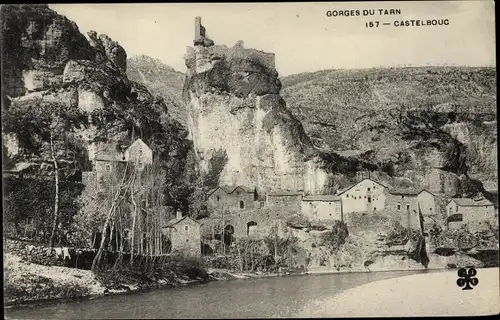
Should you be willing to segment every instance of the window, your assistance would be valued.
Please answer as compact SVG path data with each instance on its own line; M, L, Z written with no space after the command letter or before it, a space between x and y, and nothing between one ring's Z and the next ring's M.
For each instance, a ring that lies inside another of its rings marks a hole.
M244 201L240 201L239 204L241 209L245 208L244 207Z
M371 204L371 199L372 201L371 196L368 196L368 200L367 198L369 204L370 202Z
M401 206L398 202L397 209L398 210L402 209L401 208Z
M370 188L368 186L367 191L370 191Z
M376 207L374 207L374 211L376 211Z
M188 231L189 230L189 226L187 225L185 225L184 228L185 231Z
M430 206L429 211L432 212L432 207L431 208Z
M346 194L347 199L349 196L349 194Z
M331 205L331 202L329 202L329 205Z
M459 209L457 205L456 207L456 211L458 214Z
M218 197L217 195L216 200L219 201L220 199L219 195Z
M106 164L105 166L105 170L108 172L112 171L111 170L111 165L110 164Z
M404 195L400 196L403 198L401 199L404 199Z
M140 162L139 164L138 162L138 167L139 169L143 169L144 167L144 163Z
M406 207L408 211L409 209L410 211L410 205L408 203Z

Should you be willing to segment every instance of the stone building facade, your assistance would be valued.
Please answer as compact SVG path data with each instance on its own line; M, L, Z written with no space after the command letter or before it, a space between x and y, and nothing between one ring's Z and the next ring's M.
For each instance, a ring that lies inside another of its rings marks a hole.
M290 214L299 213L301 210L302 192L267 192L266 197L265 206L276 210L280 210L286 212Z
M397 217L402 225L407 228L420 230L420 224L419 209L418 196L420 192L414 189L398 189L394 188L388 190L386 198L386 206L387 210L393 213L396 219Z
M446 206L447 226L450 229L456 229L460 228L464 225L468 227L472 231L478 228L481 223L486 221L496 219L496 213L494 205L491 201L485 199L457 198L452 198Z
M302 198L301 207L303 215L309 219L314 220L325 221L329 221L336 220L343 221L342 202L342 198L338 196L329 195L317 196L307 196Z
M221 210L233 210L240 211L248 209L252 209L260 207L258 195L255 189L242 186L220 186L208 192L207 197L207 209L215 214L219 214Z
M139 138L134 141L124 152L124 160L135 165L137 169L142 170L147 165L152 165L153 161L153 152L149 147L143 140Z
M201 256L201 224L187 216L182 217L182 215L179 211L176 218L169 221L163 229L170 241L172 246L172 252L179 251L192 256Z
M88 157L92 167L92 171L83 173L83 179L85 184L94 183L98 186L104 186L106 181L114 178L118 180L122 179L122 174L127 166L127 163L134 163L137 169L141 170L147 165L152 165L152 149L140 139L136 139L127 149L122 145L117 145L114 143L91 143L88 147Z
M360 182L348 188L338 191L337 195L341 197L342 201L343 213L346 214L350 212L371 212L384 210L386 198L385 190L388 189L383 185L371 179L365 179Z

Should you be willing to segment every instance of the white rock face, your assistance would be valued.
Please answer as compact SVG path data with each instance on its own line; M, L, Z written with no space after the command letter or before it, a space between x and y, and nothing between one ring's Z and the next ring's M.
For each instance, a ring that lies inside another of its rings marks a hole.
M13 134L3 134L2 132L2 141L3 145L7 148L7 155L10 157L17 155L19 152L19 143L17 137Z
M89 90L79 89L78 92L78 106L81 111L90 112L94 111L95 110L101 110L105 107L104 106L103 98L93 91Z
M447 124L443 126L443 130L447 132L454 138L460 142L466 145L470 145L471 142L469 133L468 124L463 122L461 123L457 123Z
M207 173L214 154L226 153L228 159L219 177L219 184L256 187L259 192L284 190L297 191L301 190L313 194L322 192L326 183L328 174L320 167L321 161L311 156L312 144L304 132L300 122L294 118L279 95L281 86L274 64L274 55L252 49L245 49L240 43L234 47L216 46L189 48L185 57L187 68L187 85L184 96L187 103L187 122L190 136L197 154L201 170Z
M226 150L228 161L220 176L219 184L234 185L255 186L260 190L305 190L312 193L321 192L323 186L326 182L327 174L313 162L304 162L301 154L287 148L286 139L279 126L275 126L269 134L265 129L263 123L263 119L270 111L263 110L259 105L259 97L240 98L232 96L224 96L207 93L198 98L191 95L191 102L188 106L188 125L191 138L198 153L202 170L208 170L209 161L217 150ZM246 107L239 109L233 114L230 110L248 103L252 103L253 107Z

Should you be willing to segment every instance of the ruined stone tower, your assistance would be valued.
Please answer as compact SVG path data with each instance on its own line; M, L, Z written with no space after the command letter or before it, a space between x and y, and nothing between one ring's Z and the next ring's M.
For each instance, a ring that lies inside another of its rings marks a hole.
M206 30L202 24L201 23L201 16L200 18L199 16L195 18L195 35L194 40L193 42L195 46L201 45L202 46L211 46L214 44L212 40L209 39Z

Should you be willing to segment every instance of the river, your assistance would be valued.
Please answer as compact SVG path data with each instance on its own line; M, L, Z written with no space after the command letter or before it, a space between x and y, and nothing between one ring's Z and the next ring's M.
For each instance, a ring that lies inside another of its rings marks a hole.
M317 299L333 295L343 290L355 287L369 282L425 272L430 271L398 271L396 272L382 272L360 273L303 275L280 277L230 280L226 281L216 281L177 288L170 288L140 292L132 294L108 296L95 299L65 302L53 302L40 305L5 309L5 313L8 319L74 319L175 318L247 318L270 317L293 317L307 304Z

